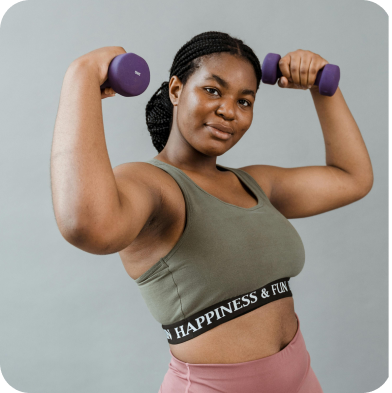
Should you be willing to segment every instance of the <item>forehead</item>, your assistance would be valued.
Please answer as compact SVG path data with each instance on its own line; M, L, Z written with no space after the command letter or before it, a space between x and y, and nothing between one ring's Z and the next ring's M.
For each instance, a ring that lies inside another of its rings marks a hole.
M241 57L235 56L229 53L222 52L214 54L211 56L202 58L200 66L194 75L198 81L205 80L212 80L214 79L218 82L217 78L213 78L214 75L219 77L230 84L229 85L253 88L257 85L257 78L252 64L248 60Z

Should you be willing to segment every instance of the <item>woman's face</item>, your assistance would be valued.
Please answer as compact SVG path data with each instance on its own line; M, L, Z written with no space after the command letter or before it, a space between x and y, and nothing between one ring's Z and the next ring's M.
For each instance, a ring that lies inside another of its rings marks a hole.
M203 59L200 67L188 80L185 87L176 76L172 77L169 84L169 95L174 106L173 115L173 124L170 137L174 133L187 144L196 150L208 156L220 156L236 144L246 132L252 123L257 83L256 75L253 66L246 60L227 53L223 52L215 54L211 57ZM229 127L230 133L218 134L211 128L206 125L212 123Z

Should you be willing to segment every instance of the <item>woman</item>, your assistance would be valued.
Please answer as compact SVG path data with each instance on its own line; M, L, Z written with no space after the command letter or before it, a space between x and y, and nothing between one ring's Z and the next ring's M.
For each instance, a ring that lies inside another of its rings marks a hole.
M370 191L373 181L371 162L364 142L339 88L333 97L322 96L314 84L317 74L328 62L317 54L303 50L291 52L282 58L279 65L283 75L278 83L281 88L310 90L320 122L326 147L326 166L287 168L257 164L236 169L218 165L215 160L234 146L251 126L255 100L261 77L260 62L252 50L240 40L219 32L206 32L193 37L175 55L168 82L164 82L146 105L147 125L158 153L152 160L122 164L112 169L105 142L101 100L115 94L111 88L100 91L99 87L107 78L108 67L113 57L126 52L121 46L100 48L76 59L66 71L54 133L51 163L53 204L59 229L66 240L82 250L99 255L119 252L126 271L136 282L152 314L162 325L169 343L171 362L160 389L160 393L193 392L321 393L322 389L311 367L288 281L302 271L305 255L301 238L287 219L312 216L344 206L362 198Z

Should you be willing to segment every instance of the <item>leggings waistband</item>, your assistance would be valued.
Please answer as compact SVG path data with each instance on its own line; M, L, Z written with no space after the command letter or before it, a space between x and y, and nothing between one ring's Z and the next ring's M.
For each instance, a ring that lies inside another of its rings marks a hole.
M259 369L263 369L267 371L270 369L274 369L278 364L282 366L282 363L290 363L294 360L293 358L298 347L302 347L306 348L304 339L300 329L300 322L297 314L295 313L297 320L297 330L293 338L288 345L278 352L272 355L255 360L237 363L221 363L207 364L187 363L180 360L175 357L169 348L171 359L170 365L182 373L187 374L189 369L190 368L205 377L206 376L205 371L213 369L216 371L216 369L234 370L247 369L255 367Z
M280 351L270 356L250 361L231 364L194 364L186 363L174 357L172 353L169 368L158 393L171 393L175 392L188 393L214 393L218 392L233 393L243 392L252 393L323 393L321 386L311 366L310 358L300 328L300 322L296 313L298 323L297 332L289 344Z

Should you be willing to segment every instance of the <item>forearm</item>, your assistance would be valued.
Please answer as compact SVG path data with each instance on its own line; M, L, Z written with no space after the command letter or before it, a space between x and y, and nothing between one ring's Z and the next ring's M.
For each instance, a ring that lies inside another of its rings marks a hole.
M102 103L98 73L93 67L74 62L68 69L64 77L54 132L51 155L51 184L53 203L56 219L60 230L72 231L83 227L87 222L98 226L105 222L106 216L110 211L110 202L115 206L116 201L120 204L117 188L107 149L104 132L102 110Z
M329 97L320 95L317 88L311 88L311 93L320 122L324 138L326 150L326 165L334 166L350 174L358 183L360 187L371 187L373 180L373 174L371 162L367 149L359 129L345 101L339 87L333 97Z

